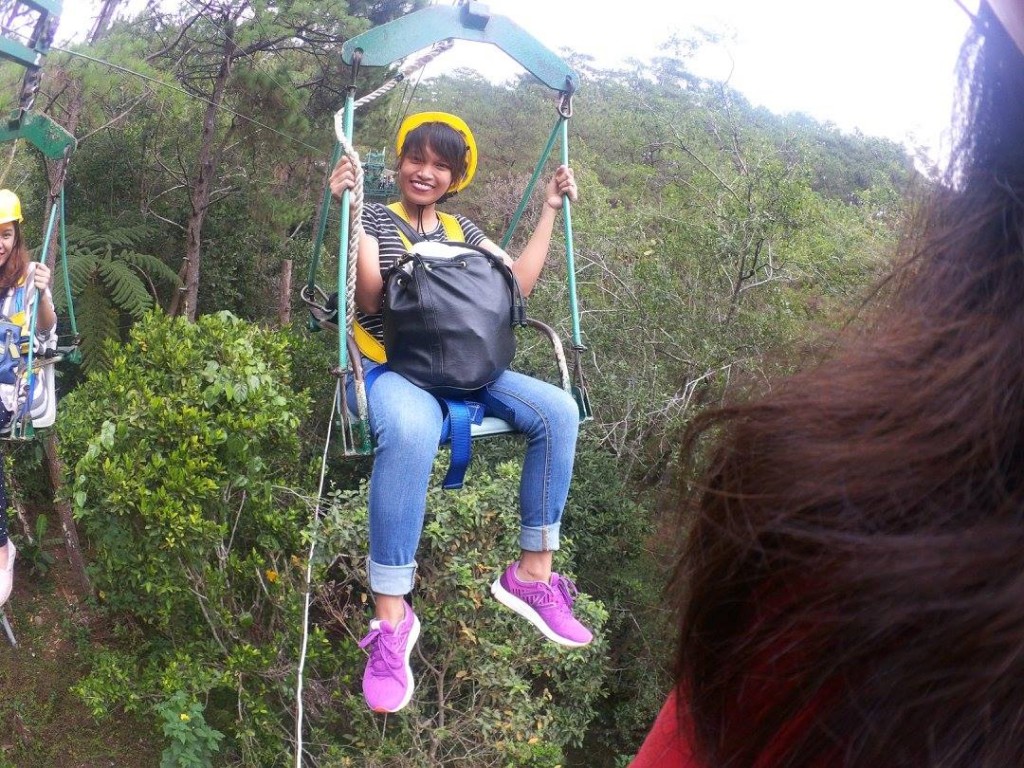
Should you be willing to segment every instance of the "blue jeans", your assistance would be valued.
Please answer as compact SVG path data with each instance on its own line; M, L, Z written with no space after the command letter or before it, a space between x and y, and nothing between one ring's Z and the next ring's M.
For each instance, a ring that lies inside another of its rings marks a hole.
M441 407L434 397L396 373L388 370L376 379L367 396L371 429L374 435L375 455L369 486L369 585L374 594L405 595L412 590L416 567L415 556L423 526L427 491L443 423ZM487 412L509 422L528 439L520 486L520 547L527 551L558 550L560 523L572 474L579 418L576 401L560 387L508 370L488 389L501 406ZM355 408L351 379L348 388L349 406ZM363 359L364 371L376 367L372 361Z

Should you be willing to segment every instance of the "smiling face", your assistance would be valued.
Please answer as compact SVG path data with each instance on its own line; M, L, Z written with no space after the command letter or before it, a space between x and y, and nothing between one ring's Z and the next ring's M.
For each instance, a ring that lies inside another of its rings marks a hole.
M7 222L0 225L0 270L7 264L17 246L19 237L17 227L15 222Z
M403 202L420 206L427 206L436 203L439 198L447 192L452 183L453 175L450 164L443 158L437 155L429 146L425 145L419 148L408 151L403 155L398 174L399 189Z
M398 184L403 203L418 206L427 206L436 203L453 185L461 180L467 171L467 143L462 134L442 122L427 122L409 132L404 141L398 168Z

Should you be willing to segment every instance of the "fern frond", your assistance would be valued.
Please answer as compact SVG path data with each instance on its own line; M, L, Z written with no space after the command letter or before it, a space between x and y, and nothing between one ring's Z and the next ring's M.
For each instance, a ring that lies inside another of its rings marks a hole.
M74 248L81 249L90 249L103 246L105 240L104 236L88 228L81 225L69 225L66 229L66 234L69 251Z
M138 222L106 230L102 232L96 232L84 226L77 224L68 226L66 232L69 245L94 249L111 246L113 250L120 250L126 248L136 248L158 232L158 227L148 222Z
M97 283L90 283L82 293L76 304L78 325L81 338L82 366L85 371L106 366L107 360L104 343L109 339L120 340L119 313L111 303L101 285Z
M84 289L86 284L94 280L98 268L99 258L95 254L88 252L80 252L68 257L68 271L73 295L79 295ZM57 277L63 278L63 269L57 269L55 276L55 286Z
M98 263L98 275L108 290L113 305L139 319L153 306L153 300L145 284L128 263L116 260L104 260Z
M160 228L150 222L143 221L137 223L126 225L117 230L118 235L124 244L124 248L136 248L150 238L156 235Z
M176 271L156 257L149 254L145 254L132 250L125 250L118 253L118 258L138 269L155 282L166 284L177 288L181 282Z

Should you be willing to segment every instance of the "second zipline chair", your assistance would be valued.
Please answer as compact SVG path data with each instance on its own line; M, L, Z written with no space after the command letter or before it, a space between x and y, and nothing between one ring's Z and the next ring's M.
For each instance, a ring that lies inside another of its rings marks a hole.
M26 68L17 109L0 127L0 143L13 143L23 139L49 160L66 161L76 146L75 138L49 118L31 112L39 86L43 61L52 43L62 9L61 0L22 0L36 15L27 44L5 33L0 38L0 58ZM27 439L33 436L35 426L50 426L55 418L55 391L53 367L58 358L54 355L43 361L35 360L33 346L30 342L22 376L28 376L25 385L30 393L34 390L33 377L42 376L46 395L49 399L45 414L37 422L30 418L28 408L21 418L13 418L0 437L7 439ZM51 195L51 214L48 221L42 254L47 252L56 217L60 214L62 255L66 253L64 234L64 203L63 182L67 163L63 162L57 196ZM0 624L9 643L15 647L17 643L5 612L0 607ZM33 301L28 309L31 313L30 338L34 335L37 304Z
M35 336L38 299L31 297L25 310L29 313L28 337L20 343L25 349L25 356L19 371L19 387L23 385L32 396L28 400L37 400L35 379L40 376L43 385L40 396L46 399L44 404L38 404L33 415L31 406L14 415L7 427L0 431L0 438L20 440L33 438L34 429L51 426L55 418L56 395L54 377L54 366L60 359L79 360L77 329L68 275L65 223L65 200L64 185L69 159L76 146L75 138L50 118L31 111L40 85L43 61L51 46L62 8L62 0L22 0L36 14L27 44L6 35L0 38L0 57L26 68L17 109L0 126L0 144L11 144L16 148L17 142L23 141L32 146L45 160L59 163L60 172L50 191L49 199L50 209L41 250L41 259L45 259L50 247L56 224L59 218L60 252L72 338L71 345L49 350L40 358L36 357L34 345L26 342Z

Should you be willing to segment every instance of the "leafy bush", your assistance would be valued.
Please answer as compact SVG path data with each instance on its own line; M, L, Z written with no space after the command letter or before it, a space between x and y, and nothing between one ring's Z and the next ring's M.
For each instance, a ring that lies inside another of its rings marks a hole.
M225 313L202 318L195 324L151 314L133 329L127 345L109 345L109 369L95 370L65 401L60 430L62 457L74 476L66 483L89 550L93 582L120 644L98 652L92 674L77 688L98 715L119 707L138 710L162 707L177 696L207 703L206 720L232 737L231 744L252 765L282 754L287 708L300 593L294 586L307 507L291 489L305 484L297 431L308 406L306 396L294 392L290 382L288 345L285 336L260 330Z
M203 707L197 702L188 702L184 693L180 692L158 707L158 712L163 720L163 733L171 742L162 755L161 768L207 768L212 765L212 755L216 752L223 735L212 729L206 724L203 714Z
M216 749L233 752L245 765L281 764L292 749L294 685L302 623L306 546L313 526L308 503L293 489L310 485L297 435L310 401L291 386L289 334L266 332L223 314L204 317L195 324L150 315L132 330L129 344L110 348L110 369L95 372L67 399L60 429L63 457L75 476L68 488L91 555L93 580L113 629L113 641L93 651L91 673L75 689L98 717L119 709L149 714L171 740L164 757L204 766ZM600 602L581 595L578 612L599 634L591 647L569 652L547 642L489 597L488 584L517 553L519 463L479 461L462 493L431 489L419 561L421 580L414 597L424 628L416 658L417 693L409 710L390 718L385 740L362 699L360 681L366 655L356 647L370 616L363 569L366 547L366 485L333 494L316 532L320 543L313 576L318 588L304 690L308 749L319 750L322 764L398 765L551 766L561 761L565 747L580 743L602 693L606 611ZM571 540L558 558L558 569L573 572Z
M672 613L665 600L665 586L671 564L675 538L670 529L655 525L655 495L649 488L640 501L633 500L620 464L597 444L587 428L579 441L569 502L572 514L569 526L577 553L575 560L581 588L603 600L610 615L604 631L611 650L603 684L607 694L589 728L585 745L572 753L578 764L592 768L621 764L622 759L636 752L661 706L671 681L670 667L676 629L671 623Z

